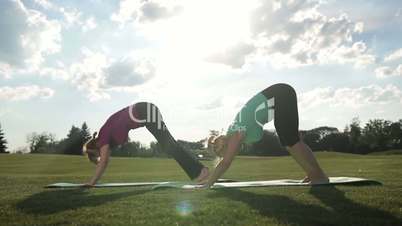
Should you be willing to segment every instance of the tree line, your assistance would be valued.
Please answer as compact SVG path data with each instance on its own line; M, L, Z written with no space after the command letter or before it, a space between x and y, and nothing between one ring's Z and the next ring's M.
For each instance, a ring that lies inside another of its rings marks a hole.
M56 140L54 135L50 133L46 132L40 133L32 133L27 136L27 140L29 152L33 154L39 153L52 154L58 154L81 155L83 154L82 149L83 145L91 138L91 132L89 128L85 122L79 127L73 125L68 132L66 137L60 140ZM131 141L112 149L112 156L118 156L129 157L142 156L147 157L152 155L156 150L155 143L153 146L151 143L151 148L147 148L141 143L137 141Z
M79 127L73 125L69 131L66 138L57 141L54 134L46 132L38 133L32 133L27 136L28 152L33 154L37 153L54 154L61 154L82 155L82 147L91 137L91 131L85 122ZM127 143L113 148L112 151L112 156L129 157L168 157L157 142L151 142L149 146L146 146L140 142L129 140ZM196 142L192 142L181 140L176 141L183 147L188 150L198 150L203 148L203 141Z
M402 150L402 119L398 121L394 122L388 120L378 119L369 120L365 125L362 125L358 118L354 118L345 128L342 132L334 127L323 126L309 130L300 131L300 135L306 144L310 146L313 151L330 151L359 154L365 154L393 149L398 150ZM79 127L73 125L68 132L66 137L60 140L55 140L55 135L47 132L39 133L32 133L27 136L28 152L33 153L61 154L82 155L82 145L92 136L90 130L85 122ZM280 144L279 139L275 131L264 130L262 139L257 143L250 145L242 145L240 155L274 156L289 155L284 147ZM149 146L145 146L141 142L128 140L130 141L111 150L113 156L132 157L167 157L167 154L161 148L157 142L151 142ZM205 139L199 141L193 142L182 140L177 141L182 147L193 152L194 154L211 157L204 147ZM7 142L0 123L0 153L7 153Z
M5 139L5 135L2 129L1 124L0 125L0 154L4 153L8 153L7 150L7 140Z
M35 132L28 135L27 140L29 152L33 154L40 153L55 154L59 154L82 155L82 147L85 142L91 138L91 134L89 128L85 122L79 127L73 125L69 131L66 138L60 140L56 140L54 134L46 132L38 133Z
M300 131L300 135L306 144L310 146L313 151L330 151L359 154L366 154L374 152L379 152L389 150L402 150L402 119L398 121L394 122L388 120L378 119L369 120L363 127L358 118L354 118L350 124L346 126L343 131L339 131L337 128L333 127L324 126L312 129L313 130ZM282 146L276 133L271 131L264 131L263 138L258 142L252 145L245 145L241 148L240 153L246 155L272 155L276 156L288 154Z

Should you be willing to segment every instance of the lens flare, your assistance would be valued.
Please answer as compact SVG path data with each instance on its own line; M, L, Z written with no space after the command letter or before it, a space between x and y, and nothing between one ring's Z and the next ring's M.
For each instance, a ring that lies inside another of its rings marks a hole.
M182 216L187 216L191 214L193 209L192 204L187 200L183 200L185 201L180 201L176 206L176 210L179 215Z

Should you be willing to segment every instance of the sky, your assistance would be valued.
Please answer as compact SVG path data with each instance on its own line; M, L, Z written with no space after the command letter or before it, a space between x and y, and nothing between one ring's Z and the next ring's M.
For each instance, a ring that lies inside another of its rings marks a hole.
M0 123L11 151L27 146L26 136L33 132L50 132L60 139L65 137L72 125L80 126L85 120L93 133L98 130L112 113L136 102L145 101L152 102L158 106L169 129L176 139L196 141L207 137L211 129L224 131L247 100L265 88L276 83L287 83L293 86L297 92L300 124L300 130L306 130L321 126L332 126L342 130L357 116L363 125L369 120L378 118L394 121L402 118L402 2L397 0L382 1L378 0L243 0L238 1L188 0L70 0L1 0L0 8ZM154 139L144 128L130 132L130 139L147 144ZM269 129L275 128L271 123L265 126Z

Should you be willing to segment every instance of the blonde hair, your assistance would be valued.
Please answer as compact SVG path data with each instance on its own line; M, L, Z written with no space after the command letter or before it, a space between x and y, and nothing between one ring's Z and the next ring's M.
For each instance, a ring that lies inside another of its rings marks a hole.
M226 135L222 135L214 136L214 135L208 138L208 142L207 149L213 152L216 156L223 157L226 147L227 139Z
M99 150L96 144L97 140L97 136L96 138L97 132L95 132L91 138L83 145L82 151L85 156L89 159L89 161L95 164L99 161L100 153L99 155Z

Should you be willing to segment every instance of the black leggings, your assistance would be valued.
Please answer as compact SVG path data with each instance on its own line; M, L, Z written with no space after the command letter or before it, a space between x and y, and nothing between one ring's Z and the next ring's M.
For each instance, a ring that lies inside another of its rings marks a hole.
M289 85L285 84L276 84L267 88L261 92L264 96L268 99L274 98L274 124L281 143L284 146L292 146L300 141L298 128L299 124L297 102L297 98L295 90Z
M186 173L191 179L198 177L201 171L204 166L182 147L176 141L172 136L168 130L163 120L159 110L154 104L145 102L140 102L135 104L135 109L138 115L139 120L144 120L145 122L141 123L140 122L141 126L145 126L155 138L161 146L163 150L173 157L183 169Z

